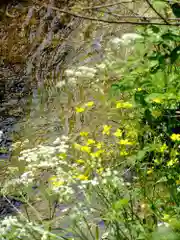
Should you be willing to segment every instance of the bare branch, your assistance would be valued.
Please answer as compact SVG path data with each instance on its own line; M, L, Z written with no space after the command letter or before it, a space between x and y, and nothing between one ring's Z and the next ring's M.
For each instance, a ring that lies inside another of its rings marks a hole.
M141 25L167 25L166 23L152 22L146 22L148 21L142 22L143 21L139 22L125 21L106 20L100 18L96 18L88 16L84 16L76 13L74 13L70 11L65 10L57 8L58 7L51 7L53 10L64 13L83 19L88 20L99 22L107 23L112 24L124 24ZM168 23L168 25L173 26L180 26L180 23L171 23L173 24ZM47 7L47 5L42 5L45 7Z
M115 17L122 18L136 19L143 20L158 20L161 18L157 17L149 17L137 15L136 16L128 15L121 15L114 13L113 13L109 11L95 10L102 13L106 13ZM180 21L180 18L167 18L168 21Z
M91 10L96 9L105 8L118 5L125 3L132 3L135 1L133 0L131 1L126 1L122 2L122 1L114 3L103 5L96 6L83 8L80 10Z
M168 21L158 12L150 2L149 0L145 0L152 10L167 24L165 25L170 25Z

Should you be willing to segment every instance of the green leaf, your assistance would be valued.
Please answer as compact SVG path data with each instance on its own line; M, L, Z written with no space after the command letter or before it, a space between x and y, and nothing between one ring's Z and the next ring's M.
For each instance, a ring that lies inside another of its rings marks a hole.
M151 93L153 94L149 94L145 99L146 102L148 103L152 103L154 99L159 99L159 102L164 100L164 94L160 93Z
M156 26L152 25L151 27L150 25L151 30L155 33L159 33L160 32L160 28Z
M175 48L174 48L170 55L171 63L172 64L177 61L177 60L180 56L180 46L179 46Z
M124 198L125 199L121 199L114 203L113 206L114 209L117 210L121 209L123 207L128 205L129 201L128 199Z
M167 40L179 41L178 42L180 41L180 35L173 34L170 32L165 34L164 33L161 37L163 38L161 39Z
M164 182L167 182L168 180L165 176L161 178L156 182L156 184Z

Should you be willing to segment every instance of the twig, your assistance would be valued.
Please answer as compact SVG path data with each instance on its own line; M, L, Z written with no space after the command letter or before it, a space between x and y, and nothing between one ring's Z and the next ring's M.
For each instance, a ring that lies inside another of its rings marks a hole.
M168 21L158 12L150 2L149 0L145 0L150 7L162 20L168 25L170 25Z
M122 2L122 1L114 3L103 5L96 6L83 8L80 10L90 10L103 8L119 5L125 3L132 3L135 1L133 0L131 1L126 1Z
M94 18L89 16L85 16L75 13L65 10L60 9L56 7L51 7L53 10L68 14L73 16L76 17L83 19L88 20L99 22L107 23L112 24L124 24L141 25L167 25L166 23L147 22L140 22L124 21L107 20L105 20L100 18L98 19L99 18ZM180 26L180 23L176 23L172 24L168 23L168 25L172 26ZM47 7L47 5L43 5L43 7Z
M104 13L108 13L110 15L120 18L132 18L142 20L140 19L145 20L159 20L159 18L157 17L152 17L140 16L136 15L138 16L126 15L120 15L115 13L109 12L111 11L106 12L97 10L99 12ZM172 21L180 21L180 18L167 18L167 20Z

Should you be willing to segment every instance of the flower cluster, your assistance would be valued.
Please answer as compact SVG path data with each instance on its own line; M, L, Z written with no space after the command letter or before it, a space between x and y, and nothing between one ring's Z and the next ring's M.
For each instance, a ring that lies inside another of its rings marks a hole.
M127 108L132 108L133 106L131 103L127 102L118 101L116 104L116 108L124 108L129 109Z
M93 107L94 103L95 102L91 101L89 102L88 102L78 107L76 107L76 111L77 113L81 113L85 111L85 110L90 108Z
M66 153L69 147L67 144L68 138L69 137L63 136L61 138L57 138L52 144L52 146L47 146L49 145L43 146L45 145L39 145L36 147L35 148L22 150L18 159L20 161L24 161L28 163L29 169L32 169L38 165L38 167L42 168L45 167L53 167L57 165L58 163L58 161L57 154Z
M65 72L65 76L67 77L68 81L69 84L73 85L77 83L77 81L79 78L92 79L95 77L97 70L96 68L85 66L79 66L79 67L72 69L74 68L70 69L67 69Z
M144 38L140 35L135 33L127 33L123 35L122 36L121 38L117 37L113 38L109 41L109 43L112 49L113 48L118 49L120 46L125 47L123 46L128 46L128 45L136 40Z
M77 84L79 79L83 79L83 81L87 80L91 80L91 85L95 82L99 82L102 78L102 74L100 79L98 78L95 79L95 76L100 75L102 71L106 71L110 70L110 73L112 73L111 69L113 68L113 72L117 72L116 71L113 67L114 64L115 66L118 62L118 60L114 58L114 51L115 51L121 47L126 48L137 40L143 39L144 38L140 35L135 33L127 33L121 36L121 38L117 37L110 39L107 44L107 48L106 48L104 53L103 60L99 63L95 64L93 67L83 66L79 66L75 68L66 69L65 72L66 80L68 81L62 80L56 84L56 88L61 88L66 85L66 83L72 86L76 85Z
M172 134L171 137L172 140L175 141L180 141L180 134Z
M101 175L104 171L107 166L112 166L115 160L113 159L118 159L120 165L120 157L122 157L122 162L124 157L128 156L134 151L136 151L136 133L131 134L127 131L125 134L120 128L115 128L111 125L104 124L101 128L101 132L99 134L97 139L91 136L90 132L80 132L79 142L74 143L74 149L75 151L73 155L77 157L75 161L76 165L74 165L76 169L79 174L79 179L84 181L85 180L90 180L89 177L94 172Z
M21 175L17 174L18 172L18 166L17 170L11 167L9 167L9 171L12 176L12 178L3 185L2 191L4 194L9 190L17 187L18 186L32 186L41 180L43 175L44 181L47 181L52 172L60 175L64 174L64 169L63 171L62 166L67 165L66 161L64 159L69 148L67 142L69 138L67 136L63 136L58 138L51 145L38 145L37 147L29 149L25 149L20 152L18 160L20 166L22 162L25 167L24 171ZM57 188L57 184L51 185ZM64 177L67 178L67 176ZM16 174L15 171L16 170Z
M12 239L31 239L35 238L32 236L40 236L37 238L43 240L54 239L55 235L46 230L41 226L32 222L29 222L24 216L20 216L20 218L18 218L15 216L10 216L6 217L0 221L0 238L1 240Z

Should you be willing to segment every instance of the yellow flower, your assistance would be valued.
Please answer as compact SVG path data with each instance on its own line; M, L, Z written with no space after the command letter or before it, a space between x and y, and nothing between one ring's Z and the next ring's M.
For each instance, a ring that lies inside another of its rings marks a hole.
M129 131L126 133L127 136L133 138L137 137L137 132L135 131L131 131L133 130Z
M98 142L96 145L97 150L98 149L101 149L103 145L101 142Z
M165 213L162 219L165 221L169 221L170 219L170 215L166 214Z
M176 179L176 184L179 185L180 185L180 179L178 179L177 181Z
M158 103L162 103L162 99L157 97L157 98L152 99L153 102Z
M119 129L117 129L115 133L113 135L117 137L121 137L122 135L122 131Z
M120 154L120 156L127 156L129 154L125 151L121 151Z
M97 170L98 171L96 172L101 174L104 170L104 168L100 168Z
M122 145L133 145L134 143L127 140L127 139L123 139L119 141L119 144Z
M80 136L85 137L89 135L89 133L87 132L80 132Z
M99 150L90 154L92 157L97 157L97 158L105 151L103 150Z
M102 131L103 135L109 135L110 134L110 130L112 127L113 126L104 125L103 128L103 133Z
M88 180L88 176L84 175L78 175L76 178L83 181Z
M160 159L156 159L155 158L154 163L159 164L163 163L162 162L162 160Z
M133 106L131 103L125 102L123 105L124 108L132 108Z
M61 180L56 177L57 176L51 176L53 177L49 178L49 180L53 186L58 187L62 186L64 184L64 180Z
M92 107L94 104L94 102L92 101L88 102L85 104L85 106L90 107Z
M119 108L117 109L122 108L132 108L133 105L131 103L127 102L117 102L116 104L116 108Z
M171 137L172 140L175 141L180 141L180 134L172 134Z
M92 139L88 139L87 141L87 145L90 145L95 144L95 141Z
M170 166L168 167L172 166L178 162L178 161L177 157L176 159L173 159L167 162L167 166Z
M83 152L91 153L89 152L91 152L91 148L88 146L81 146L80 150Z
M167 146L168 145L164 144L160 147L160 152L162 152L163 153L166 149L167 151Z
M86 162L84 160L80 159L76 160L76 162L80 164L84 164Z
M147 172L148 176L149 175L153 173L153 169L149 169Z
M138 92L142 91L142 88L138 88L137 91L140 91Z
M60 159L65 159L67 156L67 154L65 153L59 153L58 156Z
M85 111L85 109L81 107L76 107L76 111L77 113L81 113Z

